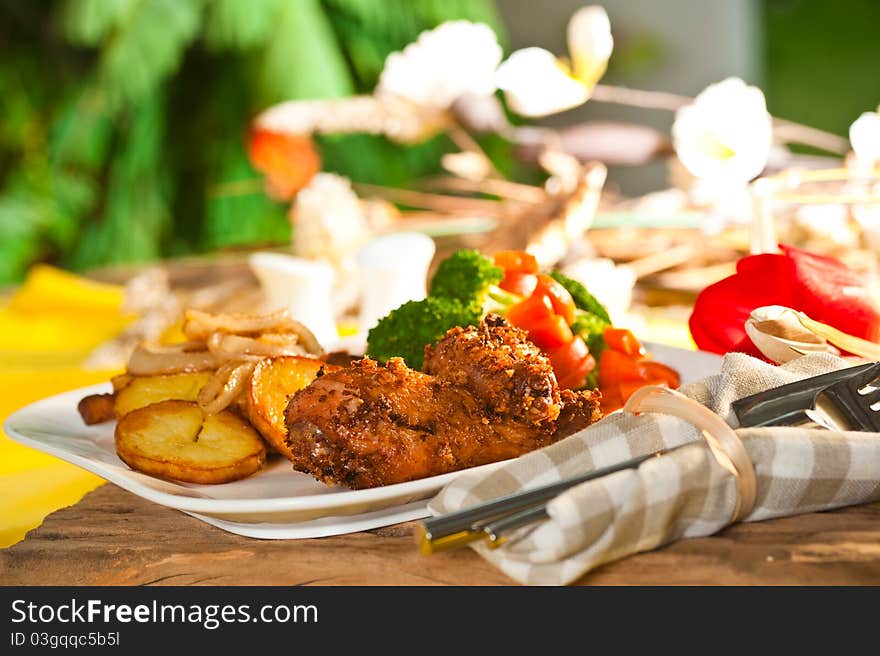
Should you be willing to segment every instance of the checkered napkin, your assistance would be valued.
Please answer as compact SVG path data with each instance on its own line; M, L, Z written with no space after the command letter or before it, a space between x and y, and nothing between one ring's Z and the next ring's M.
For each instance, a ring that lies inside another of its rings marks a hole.
M549 519L513 534L504 545L494 550L480 542L473 547L512 578L524 584L559 585L571 583L593 568L634 553L650 550L679 539L713 534L729 524L736 500L736 485L732 474L718 464L695 425L670 415L644 414L639 416L617 413L551 446L517 459L487 474L464 474L445 487L428 505L434 515L449 512L665 448L688 445L662 457L649 459L636 470L625 470L580 485L561 494L548 505ZM793 427L770 428L739 428L735 430L753 463L757 480L757 502L744 521L754 521L880 500L880 435ZM846 362L828 354L810 354L778 368L742 354L729 354L724 360L719 374L682 388L683 393L715 411L734 428L738 427L730 403L747 395L847 366Z

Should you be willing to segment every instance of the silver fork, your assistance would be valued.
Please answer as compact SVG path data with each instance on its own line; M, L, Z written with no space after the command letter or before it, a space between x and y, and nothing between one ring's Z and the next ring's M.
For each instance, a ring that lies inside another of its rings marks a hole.
M880 377L880 363L876 363L855 375L837 382L821 390L816 394L812 409L807 410L805 414L815 422L832 430L880 432Z

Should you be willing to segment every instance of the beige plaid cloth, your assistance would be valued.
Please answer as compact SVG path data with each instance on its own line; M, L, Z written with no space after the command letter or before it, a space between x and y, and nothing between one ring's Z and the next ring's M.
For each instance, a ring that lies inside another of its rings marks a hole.
M580 485L561 494L548 505L549 519L522 530L501 547L493 550L480 543L473 548L512 578L524 584L559 585L571 583L593 568L631 554L653 549L681 538L711 535L727 525L736 501L733 476L716 462L697 428L685 420L666 415L632 415L617 413L555 444L512 461L488 474L463 474L445 487L428 505L432 513L441 514L665 448L694 443L664 456L646 461L636 470L625 470ZM880 438L877 434L791 427L767 428L738 428L730 406L734 400L773 387L847 366L846 362L828 354L810 354L778 368L739 353L725 356L720 373L680 390L722 416L736 431L754 465L757 479L757 502L745 522L853 505L880 499Z

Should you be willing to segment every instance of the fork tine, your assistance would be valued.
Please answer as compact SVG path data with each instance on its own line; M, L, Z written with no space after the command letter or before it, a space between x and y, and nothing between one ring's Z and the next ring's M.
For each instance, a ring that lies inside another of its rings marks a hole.
M876 388L864 394L859 391L862 401L865 405L870 406L880 401L880 388Z
M849 385L856 385L858 390L875 383L877 383L880 378L880 363L875 363L875 364L851 379L844 381Z
M880 432L880 412L873 410L870 406L880 401L880 389L873 389L864 394L860 391L867 387L877 380L880 375L880 362L853 377L843 380L830 386L820 393L832 402L851 424L851 429L874 432Z

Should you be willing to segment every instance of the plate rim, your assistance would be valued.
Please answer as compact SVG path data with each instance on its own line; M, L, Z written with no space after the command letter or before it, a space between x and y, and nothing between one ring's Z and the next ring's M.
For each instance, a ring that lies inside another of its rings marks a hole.
M189 496L155 489L137 480L132 474L144 475L129 468L120 460L123 469L102 461L79 455L63 448L51 445L22 433L16 425L34 416L39 417L43 406L62 403L75 412L76 399L88 394L108 392L111 388L108 381L66 391L37 400L14 411L3 421L3 432L15 442L61 459L92 473L136 495L164 506L191 513L206 514L220 518L226 515L257 514L269 514L302 511L335 511L358 505L390 502L389 507L403 499L410 501L429 496L460 475L488 471L511 460L504 460L425 478L389 485L357 490L342 489L328 494L302 494L294 496L221 499ZM656 344L668 350L717 357L720 366L721 355L668 345ZM649 349L655 344L645 343ZM304 476L310 475L291 471ZM165 481L173 485L179 483Z
M502 465L505 460L411 481L358 490L343 489L329 494L323 494L241 499L220 499L180 495L151 488L129 475L139 473L130 468L118 471L104 463L46 443L22 433L16 424L28 419L44 406L95 393L107 393L109 383L104 382L71 390L40 399L20 408L7 417L3 424L3 432L15 442L48 454L82 468L141 497L179 510L203 514L224 515L255 513L277 513L305 510L330 510L406 497L413 499L418 495L426 495L439 489L458 475L490 469ZM171 484L178 484L172 481L164 481Z

